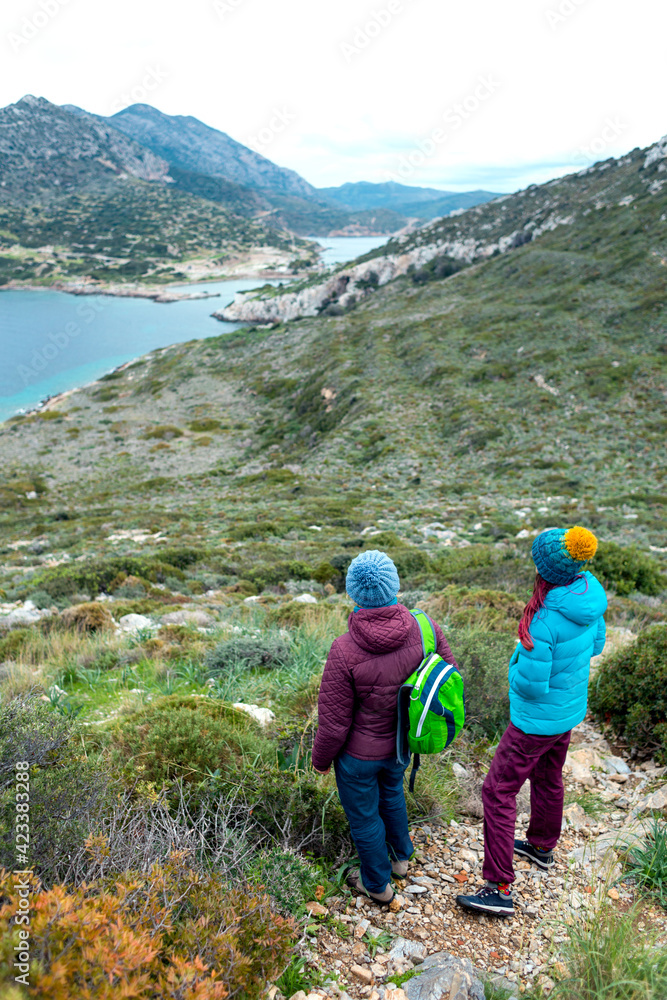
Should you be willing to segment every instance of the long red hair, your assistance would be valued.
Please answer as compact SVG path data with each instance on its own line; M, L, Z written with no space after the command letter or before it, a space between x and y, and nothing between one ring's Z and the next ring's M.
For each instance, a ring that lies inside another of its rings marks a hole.
M531 598L524 608L523 614L518 627L518 634L521 642L525 649L531 650L535 647L529 629L534 616L544 605L545 599L548 592L558 585L547 581L538 573L536 574L533 591Z

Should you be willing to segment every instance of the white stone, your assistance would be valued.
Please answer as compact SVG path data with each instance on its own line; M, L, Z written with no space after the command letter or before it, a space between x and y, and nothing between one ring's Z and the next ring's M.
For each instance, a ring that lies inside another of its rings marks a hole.
M154 623L146 616L139 614L128 614L120 617L118 624L123 631L130 632L136 632L143 629L154 627Z
M268 708L259 706L255 704L239 703L233 703L233 708L245 713L255 719L261 726L265 727L275 720L276 717L274 712Z
M302 593L294 598L295 602L307 604L318 604L317 599L312 595L308 593Z

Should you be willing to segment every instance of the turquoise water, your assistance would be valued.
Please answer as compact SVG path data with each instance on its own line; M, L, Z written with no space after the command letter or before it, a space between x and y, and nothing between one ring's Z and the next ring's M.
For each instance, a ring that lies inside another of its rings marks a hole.
M321 255L321 259L326 265L330 265L347 261L367 253L388 241L388 236L380 237L321 237L314 241L320 244L324 249Z
M184 290L218 292L220 297L164 304L148 300L107 296L76 296L54 291L28 291L12 290L0 292L0 422L20 411L34 407L49 396L89 383L115 367L157 348L232 331L240 325L213 320L211 313L222 308L232 300L236 292L253 288L264 282L252 278L181 286ZM351 259L370 250L369 239L363 238L334 238L318 240L324 247L323 259L328 263ZM373 246L384 241L376 238Z

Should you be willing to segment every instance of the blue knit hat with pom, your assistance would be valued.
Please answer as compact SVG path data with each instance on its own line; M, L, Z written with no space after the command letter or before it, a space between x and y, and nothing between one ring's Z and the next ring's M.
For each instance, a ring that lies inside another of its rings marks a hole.
M353 559L348 569L346 579L346 590L350 597L362 608L375 608L385 606L394 602L400 587L399 577L394 563L387 554L378 550L369 550L361 553Z
M582 569L587 561L594 557L597 547L597 539L591 531L581 526L576 526L569 529L559 528L547 529L536 537L532 546L532 556L540 576L548 582L558 585L565 585L571 582Z

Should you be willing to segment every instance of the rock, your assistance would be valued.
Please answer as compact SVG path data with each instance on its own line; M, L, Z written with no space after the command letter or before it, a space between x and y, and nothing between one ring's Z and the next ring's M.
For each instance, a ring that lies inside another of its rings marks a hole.
M644 812L663 811L667 811L667 785L666 783L652 793L645 796L640 800L632 811L632 816L637 816Z
M408 1000L469 1000L485 1000L484 984L477 974L469 959L457 958L445 952L439 952L428 957L418 968L418 975L406 982L405 991Z
M161 619L162 624L183 625L193 625L197 627L209 627L214 624L214 619L203 611L199 610L181 610L165 614Z
M476 852L473 851L466 848L461 848L458 852L458 857L470 863L476 864L478 860L478 856Z
M350 968L351 973L358 979L366 985L370 985L372 981L373 976L369 968L361 966L353 963Z
M420 895L429 891L427 887L425 886L415 884L411 884L405 887L404 892L416 895Z
M324 917L328 915L328 909L320 903L316 901L310 901L305 904L306 908L311 915L311 916ZM238 707L238 705L234 705L234 707Z
M583 747L569 752L567 756L572 760L589 768L594 767L602 768L602 759L596 750L592 748L583 748Z
M408 959L419 962L423 961L427 955L427 948L423 943L407 939L399 936L395 940L388 954L391 961L404 961Z
M377 978L383 978L387 973L386 969L380 964L376 962L370 964L370 969L373 975Z
M354 936L358 941L362 938L370 926L370 920L366 919L362 919L356 924L354 931Z
M389 905L389 910L394 913L400 911L405 904L405 898L399 894L396 894L393 899Z
M118 621L119 626L124 631L134 633L144 629L153 627L153 622L146 616L139 614L125 614Z
M465 767L460 764L455 762L452 766L452 770L454 775L458 780L462 780L470 777L470 774Z
M595 787L595 782L590 767L586 764L576 759L568 752L563 769L565 774L570 776L573 781L588 787Z
M317 599L312 595L308 593L302 593L294 598L294 601L298 603L311 604L318 604Z
M589 825L590 819L582 807L577 803L573 803L565 808L563 812L563 823L572 826L576 830Z
M405 992L402 987L397 987L390 995L392 1000L408 1000L407 996Z
M290 1000L306 1000L306 994L303 990L299 990L290 997Z
M621 897L618 891L614 886L608 890L607 895L611 900L617 900Z
M621 774L628 775L631 773L631 769L622 758L614 756L605 756L602 761L602 765L607 774Z
M263 727L268 725L275 720L276 716L272 710L252 704L240 703L234 703L232 707L249 715L257 721Z

